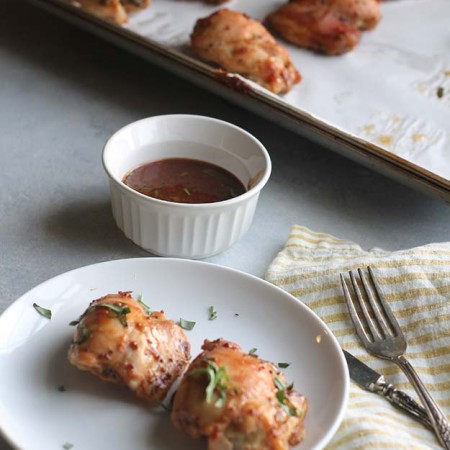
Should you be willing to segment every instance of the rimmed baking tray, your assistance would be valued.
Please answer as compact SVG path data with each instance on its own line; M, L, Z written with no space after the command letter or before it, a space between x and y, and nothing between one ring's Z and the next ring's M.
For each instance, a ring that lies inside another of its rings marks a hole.
M36 4L93 33L248 109L315 141L345 156L414 188L450 201L450 34L448 23L450 4L447 0L401 0L381 3L383 18L375 30L363 33L361 41L355 50L343 56L327 57L284 43L304 80L285 96L277 96L253 83L233 74L228 74L197 59L189 50L189 35L197 19L208 15L219 8L194 0L154 0L150 8L132 14L128 23L122 26L111 23L90 14L65 0L30 0ZM228 8L238 10L260 20L282 3L278 0L233 0L224 5Z

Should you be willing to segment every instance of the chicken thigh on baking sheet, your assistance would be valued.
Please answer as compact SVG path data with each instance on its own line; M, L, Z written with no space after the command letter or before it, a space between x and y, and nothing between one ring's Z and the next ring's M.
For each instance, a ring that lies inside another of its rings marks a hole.
M118 0L112 0L108 2L103 2L99 0L76 0L76 2L85 10L96 16L115 23L119 24L123 24L128 21L128 17L125 9L122 3Z
M97 16L109 21L119 24L125 24L128 20L128 13L138 11L146 8L150 6L151 0L78 0L74 1L84 9Z
M301 78L294 66L287 51L277 43L273 37L261 23L239 12L226 9L222 9L205 18L197 21L191 36L191 46L194 52L203 59L217 64L228 72L237 73L261 85L275 93L287 93Z
M173 321L166 319L163 312L153 312L148 314L140 303L132 298L131 294L119 292L118 294L108 295L93 301L79 319L72 343L69 348L68 357L70 363L82 370L88 371L104 380L128 386L137 395L151 402L163 399L173 383L181 374L187 365L190 357L190 345L183 330Z
M357 45L360 39L360 31L374 28L382 17L378 0L292 0L269 15L266 20L268 26L288 41L300 46L310 48L320 52L332 55L338 55L349 51Z
M183 377L174 399L171 418L176 427L195 438L205 435L208 439L208 450L286 450L302 441L304 434L304 420L307 408L307 400L287 385L284 375L271 363L243 351L237 344L221 339L211 341L205 340L202 353L192 362Z

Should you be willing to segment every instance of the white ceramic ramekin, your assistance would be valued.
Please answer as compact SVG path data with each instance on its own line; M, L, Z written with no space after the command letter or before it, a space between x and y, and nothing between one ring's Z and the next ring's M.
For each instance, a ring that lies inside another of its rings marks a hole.
M242 129L226 122L207 117L191 115L165 115L146 118L130 124L119 130L107 141L103 153L103 164L110 181L112 211L118 227L137 245L156 255L187 258L204 258L223 251L245 234L252 221L260 192L271 174L271 162L267 151L257 139ZM147 162L174 157L198 159L221 166L237 176L248 190L242 195L222 202L202 204L175 203L148 197L132 189L123 183L123 177L131 170Z

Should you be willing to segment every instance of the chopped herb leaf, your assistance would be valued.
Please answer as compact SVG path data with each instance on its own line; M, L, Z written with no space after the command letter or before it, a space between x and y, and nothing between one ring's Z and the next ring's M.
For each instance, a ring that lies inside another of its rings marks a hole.
M279 368L288 368L290 365L290 363L279 362L278 365Z
M68 324L71 326L74 326L79 324L82 319L88 314L96 310L101 309L108 309L112 314L113 312L113 317L117 317L118 319L124 327L128 326L126 318L126 315L131 312L130 308L127 306L103 303L101 304L95 304L88 307L84 313L80 316L78 320L72 321Z
M189 192L188 188L184 188L183 190L189 197L191 195L190 190Z
M147 304L143 302L142 298L142 294L140 294L137 299L137 301L142 307L147 315L150 315L151 313L151 309Z
M71 443L68 442L63 445L63 449L67 450L71 449L74 445Z
M33 303L33 306L36 311L41 315L46 318L50 320L52 316L52 311L43 307L42 307L35 303Z
M196 322L186 320L182 318L180 318L179 323L180 327L186 330L192 330L194 327L196 323Z
M233 314L237 317L240 315L237 313Z
M437 89L436 94L438 98L442 98L444 95L444 88L441 86L440 85Z
M275 387L277 388L276 397L280 404L283 410L290 416L299 417L299 412L296 406L292 402L286 394L288 392L293 389L293 383L286 387L282 381L281 381L279 377L275 377L274 380Z
M128 306L124 306L120 305L103 303L103 304L96 305L96 308L106 308L111 310L118 314L126 314L130 313L130 309Z
M250 349L248 353L249 353L250 357L251 356L257 357L256 351L257 353L257 348L253 348L251 349Z
M224 367L219 368L215 362L210 360L206 360L207 366L195 369L188 373L189 376L193 376L201 374L207 375L209 380L208 384L205 390L206 398L206 403L211 403L214 392L218 395L218 398L213 405L218 408L223 407L226 401L227 395L227 388L226 384L229 380L229 378Z
M65 392L66 390L65 386L63 385L61 385L57 388L59 392Z
M131 311L129 307L120 305L110 304L102 303L104 304L95 305L95 307L100 309L103 308L110 309L108 310L112 311L124 327L128 326L126 318L126 314L129 314Z
M280 390L284 390L285 388L284 384L283 383L279 378L280 377L275 377L274 379L274 383L277 389Z
M153 392L154 396L155 402L165 410L165 411L170 413L172 409L171 406L172 405L167 405L163 403L163 400L162 400L154 393Z
M78 333L81 335L79 339L76 341L74 343L79 345L85 342L89 339L90 333L87 327L83 324L78 330Z
M209 320L213 320L217 318L217 312L214 306L210 306L209 309Z

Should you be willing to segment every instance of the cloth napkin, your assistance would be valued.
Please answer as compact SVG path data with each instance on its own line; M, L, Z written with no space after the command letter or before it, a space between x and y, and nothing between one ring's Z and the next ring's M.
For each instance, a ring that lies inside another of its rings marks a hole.
M418 400L416 393L401 370L395 364L371 356L364 349L354 331L340 287L339 273L370 265L373 269L385 296L401 325L408 342L406 356L448 417L450 410L450 243L437 243L400 251L390 252L377 248L366 251L355 243L328 234L315 232L301 226L293 226L286 244L267 270L266 279L287 291L311 308L329 327L343 347L383 375L392 383ZM433 433L418 422L393 406L381 396L365 391L351 381L348 405L343 421L327 449L441 449Z

